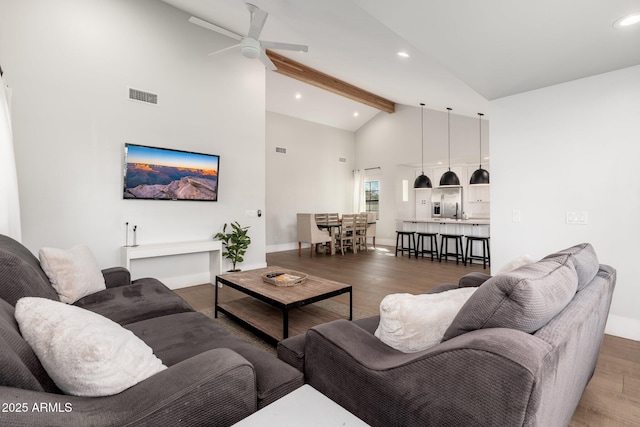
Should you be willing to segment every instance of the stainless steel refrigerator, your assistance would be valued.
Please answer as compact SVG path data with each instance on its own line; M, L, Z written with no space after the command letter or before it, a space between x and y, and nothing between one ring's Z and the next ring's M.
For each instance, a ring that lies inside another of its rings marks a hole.
M462 205L462 187L440 187L432 190L432 216L434 217L458 219L462 219L463 206Z

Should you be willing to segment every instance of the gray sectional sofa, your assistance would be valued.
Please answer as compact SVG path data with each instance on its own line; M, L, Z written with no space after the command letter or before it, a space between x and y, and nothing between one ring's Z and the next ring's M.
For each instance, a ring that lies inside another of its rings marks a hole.
M279 342L278 356L304 373L306 382L372 426L527 426L552 427L567 426L595 369L616 279L616 271L609 266L600 265L591 244L582 244L550 255L539 261L493 277L475 273L462 278L458 285L442 285L433 291L440 292L463 286L479 286L454 318L440 343L422 351L407 354L389 346L373 335L381 319L377 316L352 322L339 320L312 328L305 334Z
M74 305L100 314L118 323L144 341L168 368L115 395L100 397L77 397L63 394L49 376L27 342L22 337L14 316L15 303L22 297L40 297L58 301L58 296L35 256L25 247L11 238L0 235L0 404L0 426L153 426L200 425L223 426L230 425L303 385L303 374L286 363L229 333L216 322L195 311L183 300L157 280L149 278L131 281L129 271L119 267L103 270L107 288L77 301Z

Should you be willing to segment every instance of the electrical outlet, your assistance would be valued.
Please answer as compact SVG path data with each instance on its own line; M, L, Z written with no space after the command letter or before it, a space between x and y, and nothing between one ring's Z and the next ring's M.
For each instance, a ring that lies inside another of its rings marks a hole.
M512 213L512 221L515 222L520 222L522 217L521 212L520 210L513 210Z
M566 211L565 220L566 224L579 225L584 225L588 224L588 212L584 211Z

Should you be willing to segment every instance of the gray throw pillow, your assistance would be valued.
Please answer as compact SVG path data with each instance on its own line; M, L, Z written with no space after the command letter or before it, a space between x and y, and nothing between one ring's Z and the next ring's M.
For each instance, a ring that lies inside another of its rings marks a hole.
M594 249L590 243L583 243L547 256L543 259L555 259L559 257L568 256L574 265L578 276L578 284L577 291L581 290L591 282L599 270L599 262Z
M464 305L458 313L444 335L444 341L473 330L485 328L509 328L531 333L542 327L566 306L576 293L578 279L574 265L566 256L563 263L553 259L543 260L520 268L514 271L497 275L483 283Z

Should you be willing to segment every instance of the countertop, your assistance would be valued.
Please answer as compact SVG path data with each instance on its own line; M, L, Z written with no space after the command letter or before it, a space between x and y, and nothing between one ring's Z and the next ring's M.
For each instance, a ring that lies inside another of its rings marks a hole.
M398 220L403 222L422 223L441 223L460 224L471 225L475 224L480 225L490 225L490 219L486 218L472 218L464 220L459 220L447 218L404 218Z

